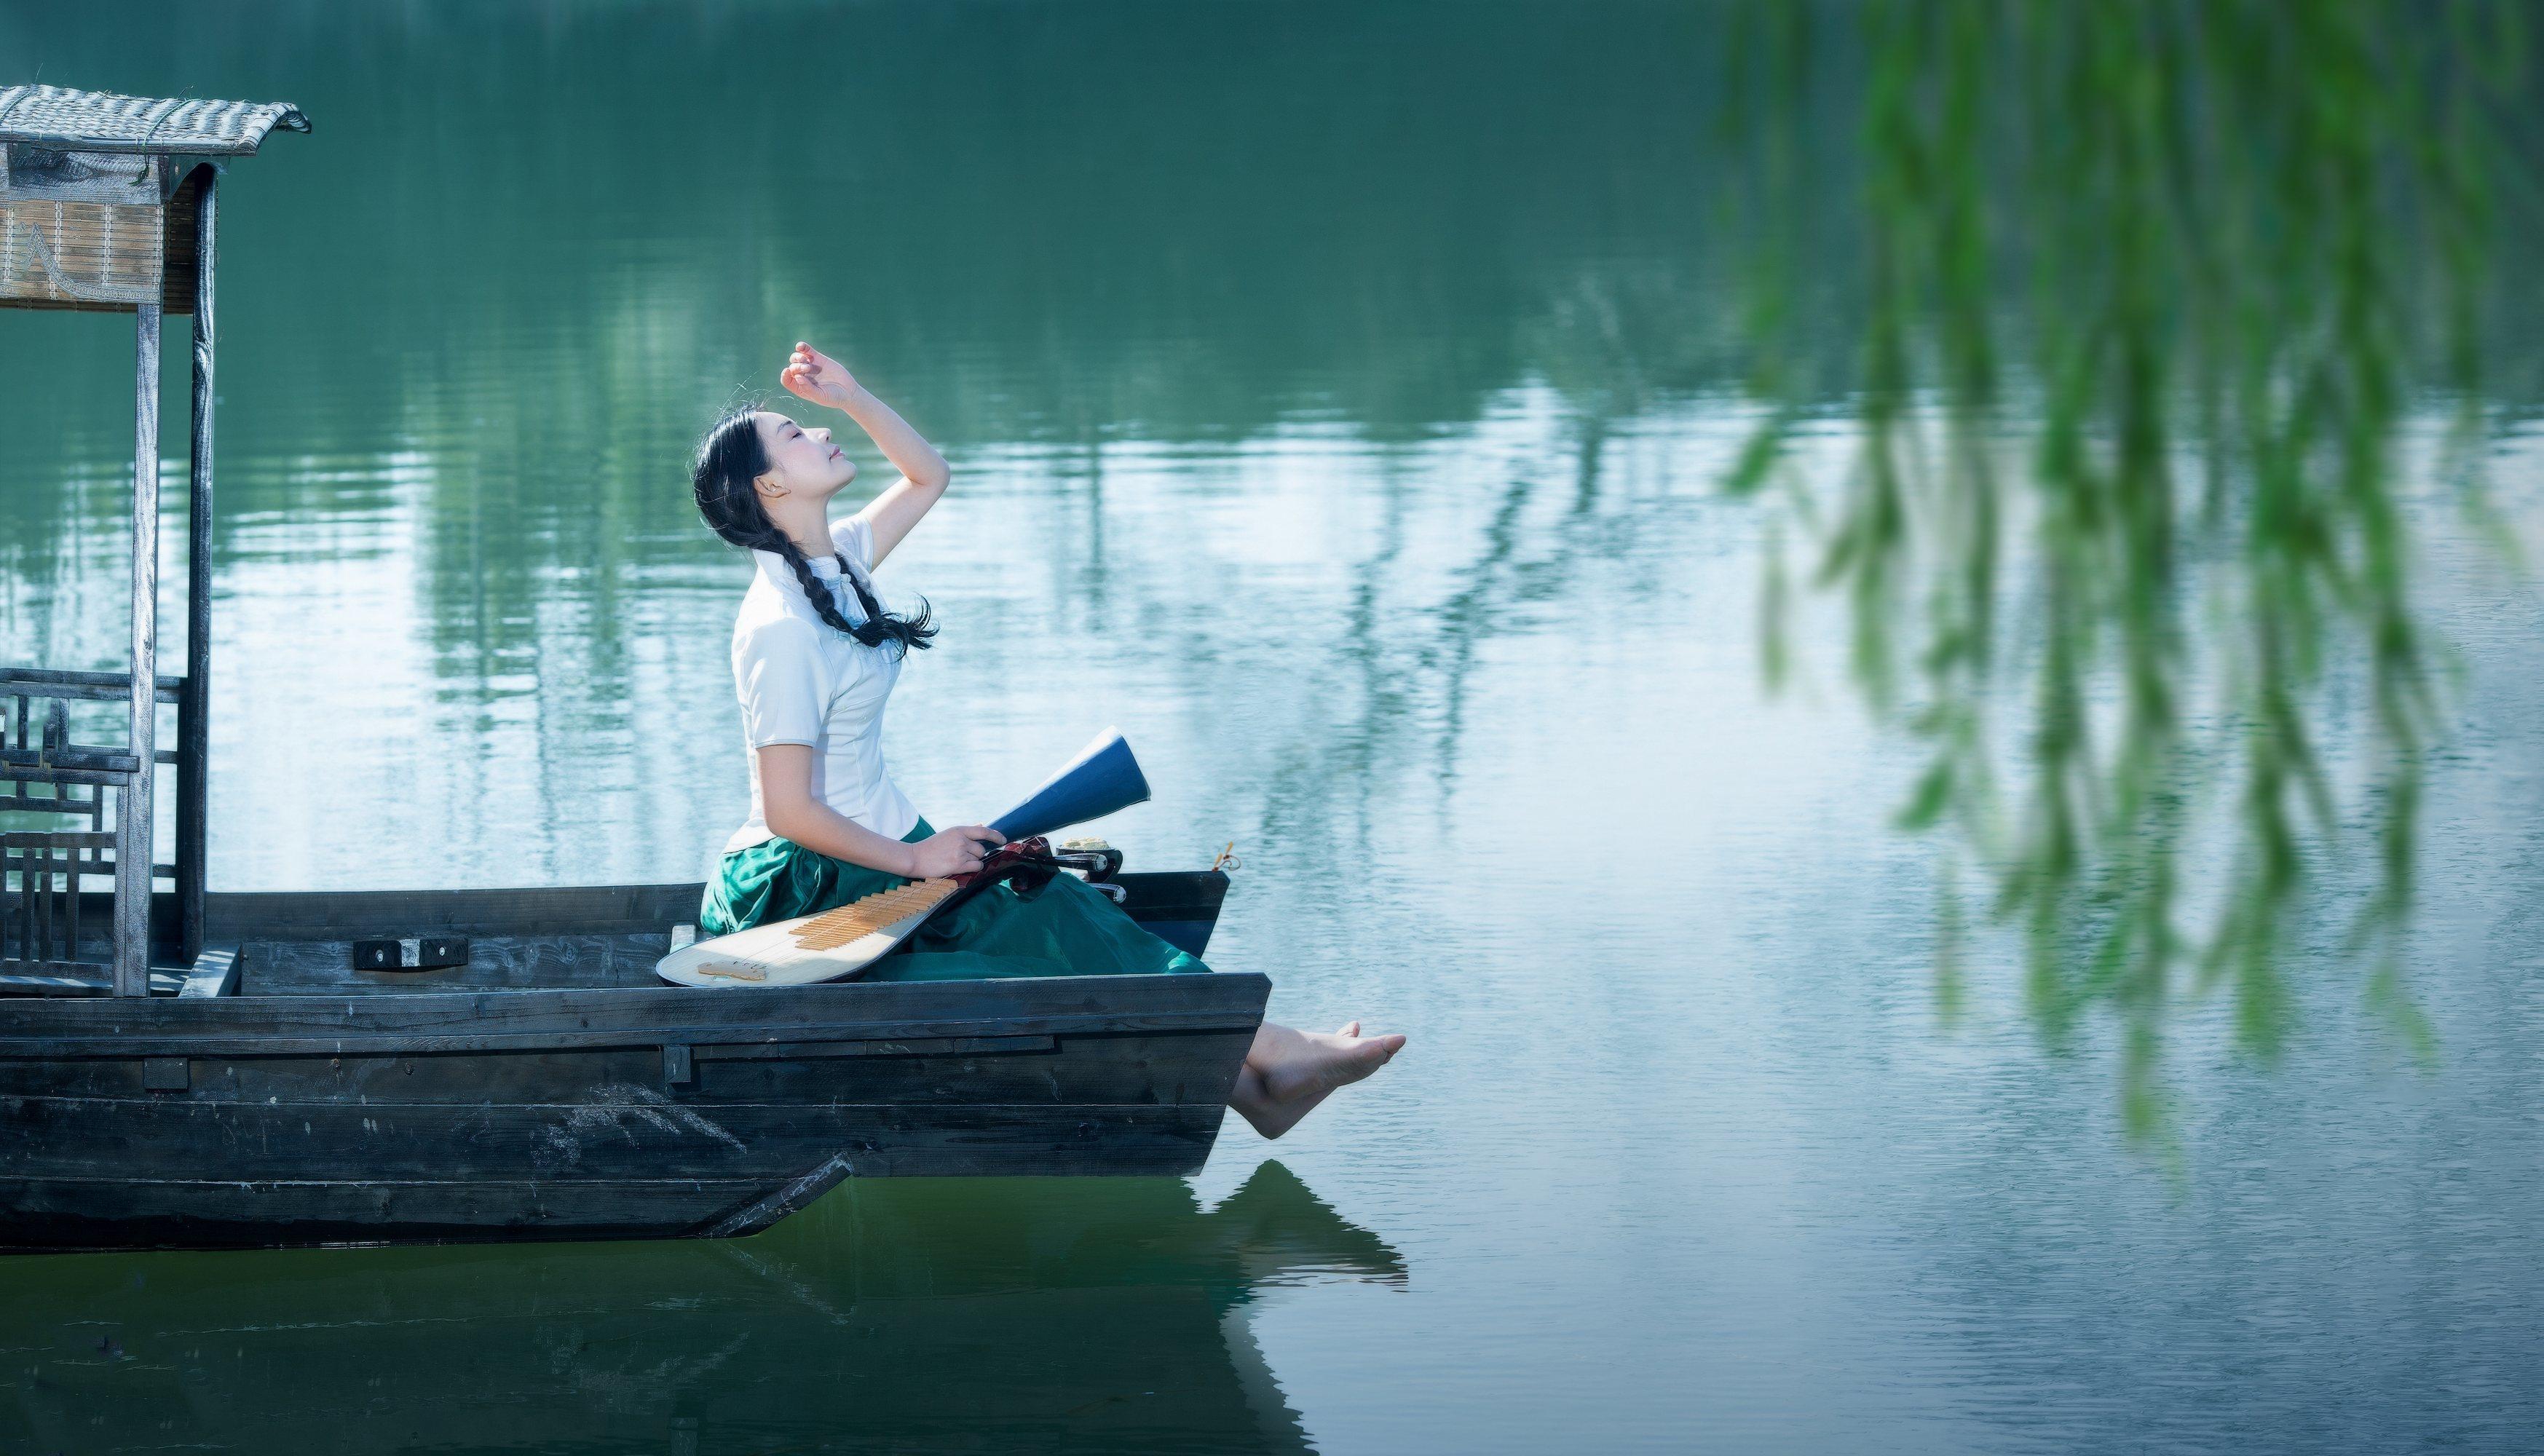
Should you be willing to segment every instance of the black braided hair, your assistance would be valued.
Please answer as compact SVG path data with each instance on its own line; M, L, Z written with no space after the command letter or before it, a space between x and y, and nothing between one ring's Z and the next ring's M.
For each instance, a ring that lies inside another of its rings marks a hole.
M752 409L743 407L721 418L702 440L692 465L693 494L704 522L726 541L741 547L776 552L787 561L811 605L827 625L870 648L890 643L897 654L930 647L937 630L924 599L915 618L888 615L857 573L842 559L839 569L856 595L865 621L851 624L821 581L801 548L769 519L754 485L771 466Z

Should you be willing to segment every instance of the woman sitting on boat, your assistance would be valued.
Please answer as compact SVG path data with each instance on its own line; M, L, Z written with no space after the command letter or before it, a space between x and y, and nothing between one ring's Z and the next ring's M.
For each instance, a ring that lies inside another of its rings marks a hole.
M887 613L873 592L869 575L945 494L951 471L938 451L831 358L799 342L780 378L798 397L847 413L904 477L850 517L832 523L828 505L858 472L828 427L808 429L780 413L734 411L708 432L693 464L694 498L707 524L727 541L752 550L758 574L743 599L732 645L751 769L753 816L730 838L699 914L699 934L710 937L831 909L906 882L974 872L1003 836L985 824L933 829L891 780L881 750L881 716L910 651L927 649L935 632L923 603L915 617ZM1000 885L926 923L905 949L872 964L865 978L891 980L1207 971L1203 962L1153 935L1084 882L1063 874L1027 897ZM1265 1137L1279 1137L1335 1089L1369 1076L1405 1042L1400 1035L1362 1036L1357 1021L1329 1035L1261 1024L1230 1102Z

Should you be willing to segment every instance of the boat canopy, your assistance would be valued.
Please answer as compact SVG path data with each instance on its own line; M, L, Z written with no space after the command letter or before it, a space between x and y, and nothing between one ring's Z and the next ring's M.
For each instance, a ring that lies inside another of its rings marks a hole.
M274 128L309 132L308 118L290 103L257 103L176 98L152 99L36 85L0 86L0 142L25 142L44 149L165 155L231 156L254 154Z
M183 970L202 953L210 629L209 598L217 181L225 159L255 153L276 128L308 132L311 124L294 105L134 97L24 84L0 88L0 306L134 314L135 381L130 670L115 673L0 665L0 808L52 821L50 828L0 827L0 993L149 995L155 958ZM193 315L186 672L172 677L158 673L159 393L162 316ZM121 700L128 712L123 743L72 742L70 704ZM167 866L152 863L156 769L164 761L177 768L176 858ZM153 935L154 881L173 881L171 925ZM158 748L157 711L164 702L177 706L177 750ZM106 905L90 906L89 882L112 881Z

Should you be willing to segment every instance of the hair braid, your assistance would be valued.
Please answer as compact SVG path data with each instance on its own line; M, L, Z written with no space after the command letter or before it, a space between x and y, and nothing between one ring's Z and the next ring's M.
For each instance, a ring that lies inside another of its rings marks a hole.
M838 607L835 596L813 571L810 560L797 544L782 532L772 529L767 540L759 549L774 550L785 558L810 603L824 622L842 634L857 636L856 625L850 623ZM842 574L846 574L845 562L840 562ZM868 611L869 620L880 614Z
M767 516L753 483L770 467L751 410L729 413L702 440L692 467L693 494L704 521L724 539L738 546L774 552L786 561L817 615L829 626L870 648L890 644L897 654L929 647L935 632L930 611L923 599L915 618L887 614L857 572L842 558L835 558L864 614L864 622L850 623L801 548Z
M852 589L868 621L880 621L904 625L914 635L915 645L924 648L937 630L932 626L932 611L924 597L920 598L920 610L914 618L895 618L886 612L873 594L862 575L841 557L841 574Z

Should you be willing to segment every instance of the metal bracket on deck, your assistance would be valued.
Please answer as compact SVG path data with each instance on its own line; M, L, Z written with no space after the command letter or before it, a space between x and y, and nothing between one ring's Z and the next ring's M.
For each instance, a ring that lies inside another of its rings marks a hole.
M662 1051L665 1082L670 1086L683 1086L693 1084L695 1080L694 1057L692 1047L685 1044L663 1045Z
M468 964L470 952L468 939L456 937L424 937L397 939L358 940L352 943L354 969L389 971L450 968Z

